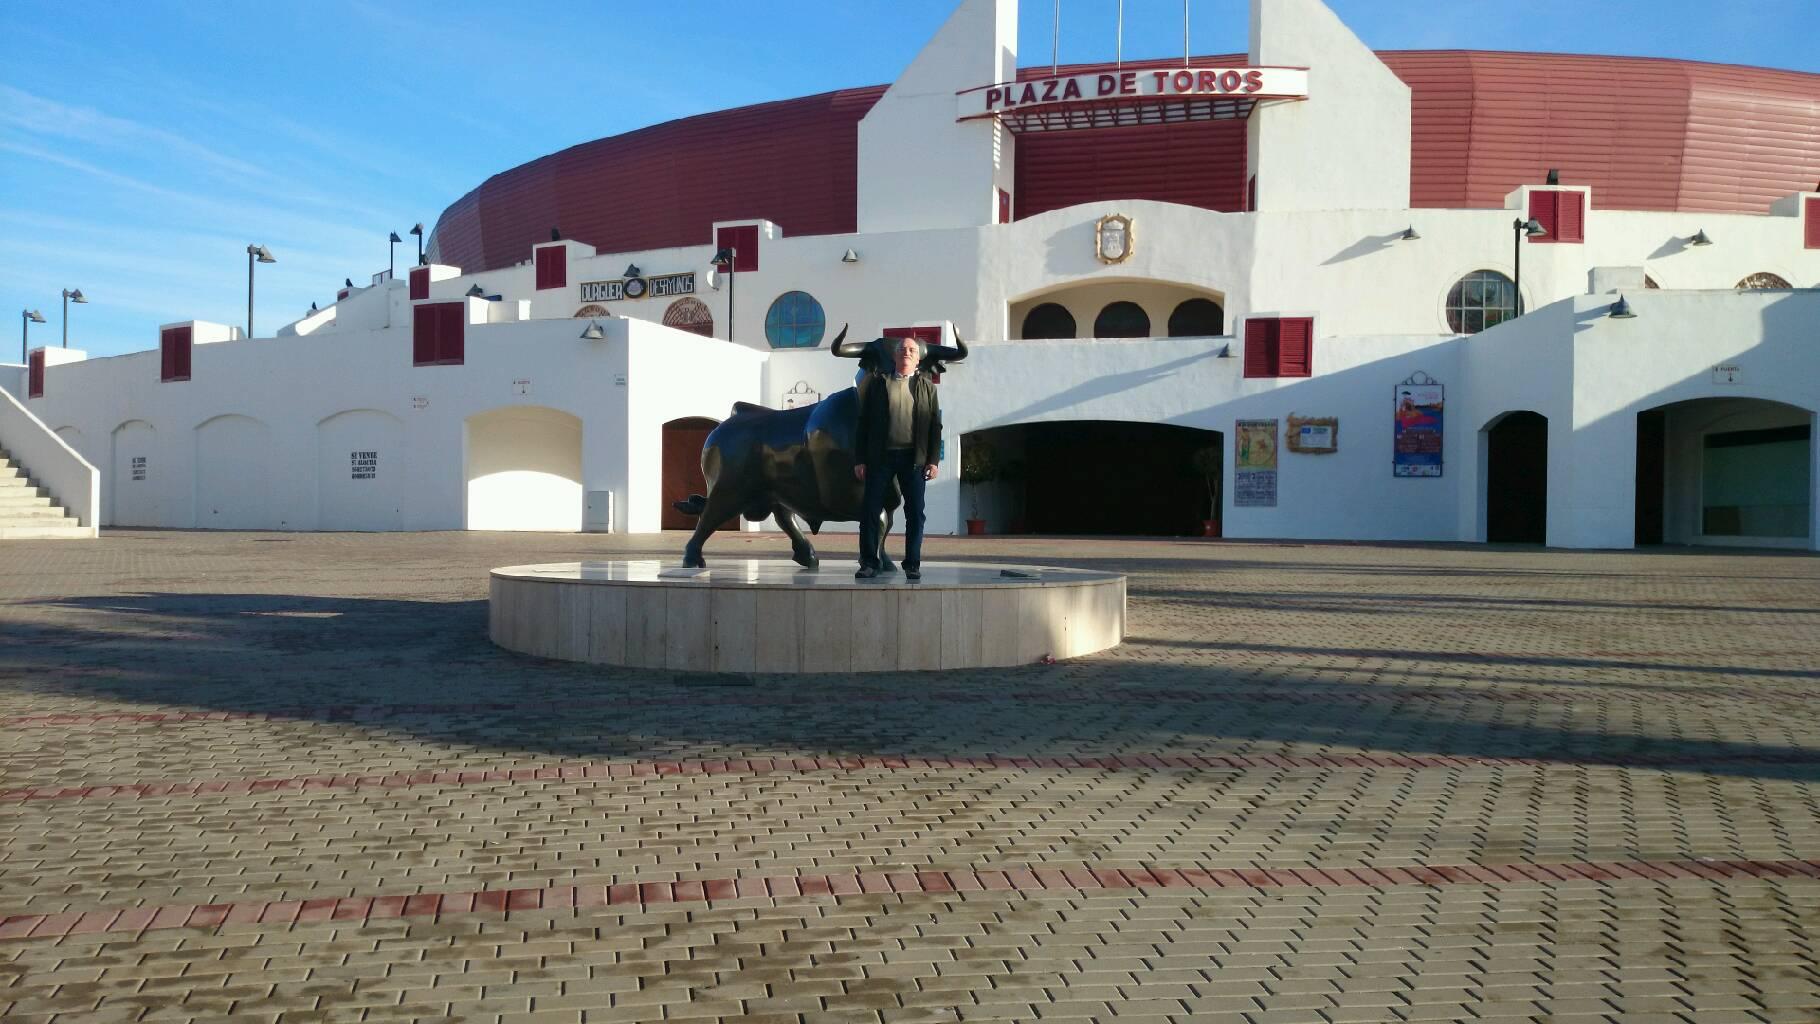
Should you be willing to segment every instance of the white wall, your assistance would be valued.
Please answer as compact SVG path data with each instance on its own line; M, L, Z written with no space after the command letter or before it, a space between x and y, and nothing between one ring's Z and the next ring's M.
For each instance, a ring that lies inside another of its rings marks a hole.
M378 409L356 409L337 413L317 423L317 453L316 474L318 507L316 529L334 531L387 531L403 529L403 511L409 500L398 462L405 457L405 424L398 416Z
M69 443L68 431L55 431L44 423L18 399L10 393L0 394L0 443L17 463L21 463L40 484L49 490L68 515L76 517L79 525L94 530L98 527L101 489L99 471Z
M466 528L471 530L580 531L583 517L583 434L581 418L558 410L530 405L491 410L471 416L465 423Z
M251 530L295 528L282 509L272 507L273 464L280 455L274 451L271 430L265 422L247 415L227 414L211 418L194 429L195 525L201 528ZM285 464L286 471L294 471L294 464Z

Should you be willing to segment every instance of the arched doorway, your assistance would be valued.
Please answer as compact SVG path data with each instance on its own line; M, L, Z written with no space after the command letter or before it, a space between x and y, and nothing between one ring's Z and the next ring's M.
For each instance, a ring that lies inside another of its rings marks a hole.
M701 454L707 437L718 424L714 419L700 417L690 417L669 421L662 426L662 474L660 524L664 530L694 530L697 524L696 518L674 509L673 502L687 500L692 494L706 494L706 483L701 468ZM738 518L734 517L718 529L737 529Z
M961 438L962 474L981 448L988 450L989 480L962 483L961 510L964 517L984 519L989 533L1023 533L1152 536L1201 536L1204 520L1222 518L1212 504L1208 477L1196 469L1195 452L1212 448L1217 467L1225 449L1221 432L1166 424L1116 421L1065 421L1023 424L971 432ZM1217 469L1212 482L1217 491Z
M269 478L272 455L270 428L262 420L238 414L215 416L195 428L195 526L206 529L263 530L293 526L271 508Z
M582 422L577 416L542 406L511 406L476 414L466 419L466 529L475 530L580 532L583 523Z
M1487 543L1546 543L1548 449L1547 418L1529 410L1506 413L1486 427L1485 500Z
M706 337L714 337L714 322L711 310L706 304L692 297L684 297L673 302L666 310L662 318L662 323L669 327Z
M1053 302L1045 302L1036 306L1023 316L1021 338L1032 340L1072 339L1078 336L1075 318L1064 306Z
M1694 398L1638 413L1638 458L1636 471L1637 543L1705 544L1804 548L1811 545L1814 482L1812 468L1813 412L1763 398Z

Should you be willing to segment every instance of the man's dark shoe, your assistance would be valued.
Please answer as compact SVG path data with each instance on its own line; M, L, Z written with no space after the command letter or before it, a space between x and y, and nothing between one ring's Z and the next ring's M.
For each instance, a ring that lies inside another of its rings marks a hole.
M855 574L855 578L862 579L867 579L877 577L877 570L869 566L862 566Z
M916 566L905 564L903 568L906 578L910 580L921 580L920 565Z

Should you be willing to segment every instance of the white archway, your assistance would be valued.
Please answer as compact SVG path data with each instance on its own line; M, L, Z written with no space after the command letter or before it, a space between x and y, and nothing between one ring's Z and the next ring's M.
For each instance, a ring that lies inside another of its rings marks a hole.
M465 527L472 530L579 532L583 524L582 421L572 414L542 406L510 406L476 414L465 420Z
M159 499L161 474L168 473L168 467L162 465L157 450L157 431L148 421L130 420L118 425L110 434L108 482L104 492L105 521L109 526L165 526L163 504Z
M195 526L207 529L265 530L286 527L271 506L270 472L274 460L269 427L261 420L241 414L224 414L207 420L195 428Z
M391 413L372 409L354 409L333 414L317 423L317 460L316 473L318 512L316 529L326 531L395 531L404 529L402 511L407 494L404 423Z

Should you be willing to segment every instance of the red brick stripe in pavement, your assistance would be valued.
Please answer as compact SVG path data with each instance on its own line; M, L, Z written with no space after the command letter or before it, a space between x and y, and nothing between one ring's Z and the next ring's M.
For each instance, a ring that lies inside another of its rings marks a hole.
M828 897L860 894L911 893L940 894L986 891L1061 892L1245 889L1482 885L1495 887L1510 884L1603 884L1620 881L1724 881L1734 878L1768 878L1820 884L1820 861L1691 861L1328 868L1221 869L1181 868L1023 868L862 872L591 885L265 902L99 909L46 915L0 916L0 940L187 928L212 930L227 924L285 925L326 921L358 922L409 917L444 918L468 914L692 903L741 898Z
M1095 690L974 691L849 691L827 694L684 695L647 697L611 697L553 701L294 706L255 711L179 711L29 714L0 718L0 727L25 728L96 725L162 725L252 720L269 721L303 720L347 722L381 721L400 716L622 709L671 706L710 707L817 706L844 703L978 703L1007 702L1044 704L1257 702L1298 704L1344 702L1374 703L1431 702L1515 702L1571 700L1578 695L1554 690L1504 687L1494 690L1388 689L1381 692L1362 685L1351 690L1275 688L1262 689L1124 688ZM1798 691L1757 688L1690 687L1668 691L1666 695L1678 700L1714 699L1744 701L1771 698L1805 700L1812 696Z

